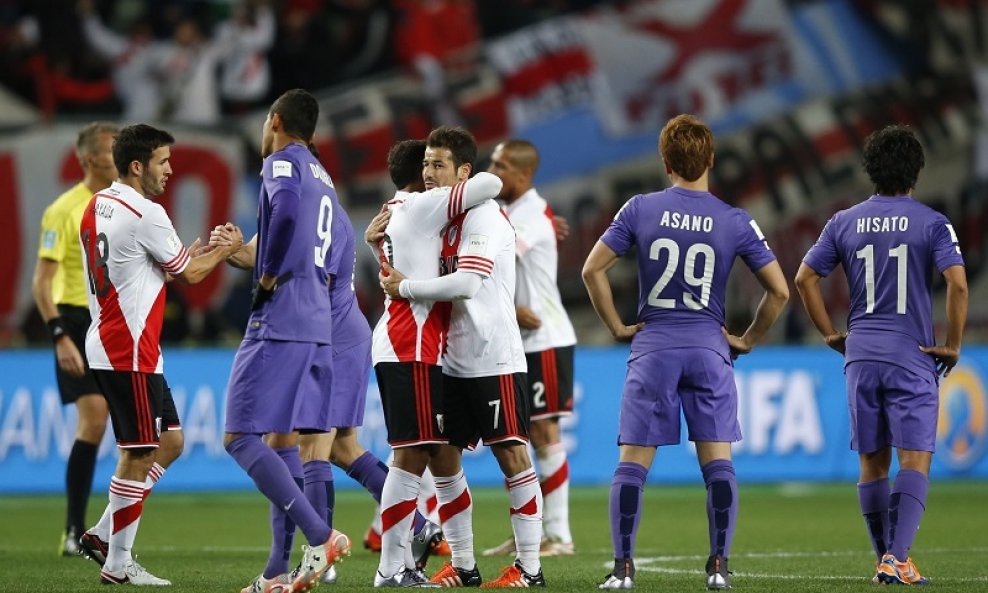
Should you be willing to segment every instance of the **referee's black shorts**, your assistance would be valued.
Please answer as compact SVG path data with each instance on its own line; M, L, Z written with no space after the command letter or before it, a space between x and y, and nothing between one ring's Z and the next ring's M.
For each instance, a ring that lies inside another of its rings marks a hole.
M82 396L102 393L87 362L85 344L86 336L91 320L88 307L81 307L69 305L58 305L58 310L64 324L67 334L79 351L85 366L85 374L79 378L62 370L58 364L57 355L55 362L56 377L62 403L67 404L73 403Z

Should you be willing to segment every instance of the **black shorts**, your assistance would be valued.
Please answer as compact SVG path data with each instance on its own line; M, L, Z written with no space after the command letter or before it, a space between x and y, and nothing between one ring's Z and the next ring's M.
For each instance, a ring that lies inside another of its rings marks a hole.
M116 441L120 448L158 447L161 430L182 430L171 391L162 374L101 370L97 369L93 371L96 381L107 400Z
M481 440L487 445L511 441L528 444L529 411L528 383L524 372L504 375L470 378L444 377L444 395L443 418L444 433L448 438L451 445L471 449Z
M73 403L81 396L101 393L91 370L88 365L85 346L86 337L91 321L90 314L88 308L68 305L58 305L58 310L64 324L69 339L75 344L81 355L85 365L85 374L81 377L74 376L62 370L59 365L56 357L55 363L56 377L62 403L67 404Z
M443 378L441 367L421 362L381 362L374 366L379 388L388 435L388 441L392 448L429 444L444 444L449 441L442 433L439 421L443 398Z
M531 399L531 420L543 420L572 414L573 404L574 356L574 345L526 354L528 369L528 382Z

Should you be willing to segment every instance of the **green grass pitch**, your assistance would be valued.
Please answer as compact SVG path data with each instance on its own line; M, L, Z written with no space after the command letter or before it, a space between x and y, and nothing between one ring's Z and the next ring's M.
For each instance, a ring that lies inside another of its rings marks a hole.
M731 559L735 590L802 592L872 591L873 558L858 511L854 484L754 486L741 483L739 523ZM135 547L139 560L154 574L174 581L170 592L237 592L262 570L267 554L267 507L260 494L239 492L200 494L157 493L148 500ZM988 592L988 484L981 482L932 482L928 510L912 551L915 560L936 591ZM101 592L96 564L88 560L55 556L63 513L63 499L57 496L0 496L0 591ZM636 590L662 592L705 591L702 569L708 551L703 486L667 486L651 483L647 489L637 546ZM606 487L572 489L571 516L577 552L575 557L544 559L544 571L550 588L559 591L592 591L607 572L611 556ZM363 491L347 490L337 493L336 526L356 540L353 554L339 566L339 584L320 586L323 591L338 589L369 591L378 557L362 549L360 541L372 511L371 500ZM510 533L505 491L487 488L474 490L475 545L478 550L498 544ZM484 579L495 578L506 559L478 558ZM106 498L98 494L90 504L90 519L95 522ZM441 560L430 561L430 572L438 568Z

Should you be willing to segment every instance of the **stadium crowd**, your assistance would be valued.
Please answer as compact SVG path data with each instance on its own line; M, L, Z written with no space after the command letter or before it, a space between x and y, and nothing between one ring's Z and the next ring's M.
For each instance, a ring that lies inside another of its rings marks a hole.
M218 124L225 117L267 104L287 89L302 87L314 90L345 83L397 68L419 77L429 89L441 84L443 68L459 68L473 58L480 41L554 16L599 4L601 0L554 0L548 3L519 0L174 0L147 2L132 0L24 1L4 2L0 10L0 84L39 107L49 118L59 114L122 115L133 122L150 115L162 122ZM198 105L198 109L181 109L183 103ZM65 18L74 11L79 18Z

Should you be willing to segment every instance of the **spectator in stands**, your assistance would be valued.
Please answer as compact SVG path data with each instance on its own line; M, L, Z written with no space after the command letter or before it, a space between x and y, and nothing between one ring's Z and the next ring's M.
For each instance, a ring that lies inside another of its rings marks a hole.
M273 13L270 7L270 0L239 0L232 8L231 17L218 25L215 40L221 54L221 69L220 92L227 111L241 112L266 100L271 84L271 76L267 53L274 43L276 27Z
M81 0L79 9L85 16L84 27L88 40L102 55L116 62L117 91L125 105L125 118L139 120L155 119L195 125L219 123L220 115L220 91L227 102L240 110L266 98L270 85L270 72L266 55L274 40L274 17L267 0L241 0L233 8L231 19L219 23L215 39L207 36L200 21L189 13L166 14L176 18L171 40L153 41L147 21L138 21L127 37L120 36L105 26L94 11L92 0ZM217 71L222 66L222 79L218 90Z
M327 60L326 56L334 56L333 39L324 7L319 0L286 0L280 13L277 41L271 53L272 69L277 75L271 93L276 95L293 88L317 88L327 86L332 79L336 68L335 60Z
M396 55L399 63L411 69L420 79L427 99L433 111L433 116L438 124L455 125L460 118L446 92L448 75L465 72L475 63L479 48L479 26L473 0L394 0L398 12L394 34Z
M151 67L153 36L149 21L142 18L135 21L130 25L126 36L117 33L104 25L96 12L93 0L81 0L78 4L78 10L82 18L82 28L89 45L113 65L113 80L116 93L123 105L123 118L128 121L147 121L157 117L160 107L160 87L157 80L152 76Z
M332 0L327 7L334 45L334 55L339 56L339 65L333 80L345 81L387 68L391 65L391 14L387 2L383 0Z

